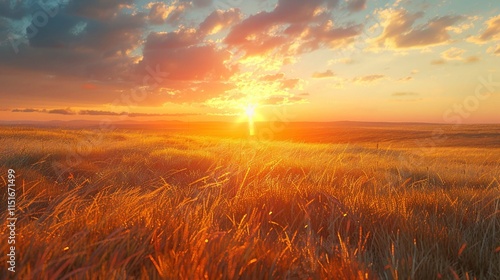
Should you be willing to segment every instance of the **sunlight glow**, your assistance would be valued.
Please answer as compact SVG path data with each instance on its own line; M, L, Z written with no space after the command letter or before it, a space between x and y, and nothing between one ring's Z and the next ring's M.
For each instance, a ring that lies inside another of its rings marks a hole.
M257 106L249 104L251 105L248 105L245 109L247 115L249 119L252 119L255 114L255 109L256 107Z
M244 109L248 118L249 130L249 134L250 136L254 136L255 135L254 118L256 105L250 104Z

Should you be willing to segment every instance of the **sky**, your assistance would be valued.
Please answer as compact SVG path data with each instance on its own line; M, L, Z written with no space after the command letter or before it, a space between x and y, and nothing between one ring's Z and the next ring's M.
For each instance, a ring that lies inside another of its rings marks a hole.
M398 0L279 0L275 1L211 0L176 1L118 0L46 0L34 1L0 0L0 120L134 120L229 121L240 120L250 108L255 108L255 120L318 121L358 121L460 123L500 123L500 2L496 0L467 1L463 0L426 1Z

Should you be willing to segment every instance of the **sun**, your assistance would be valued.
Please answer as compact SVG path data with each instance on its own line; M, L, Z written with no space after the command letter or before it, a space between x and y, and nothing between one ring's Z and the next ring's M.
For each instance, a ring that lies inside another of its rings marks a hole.
M250 104L246 106L245 110L246 114L249 119L253 119L253 118L255 114L256 105Z
M245 112L248 118L249 131L249 135L252 136L256 135L255 134L254 119L255 114L255 110L257 106L254 104L248 104L245 108Z

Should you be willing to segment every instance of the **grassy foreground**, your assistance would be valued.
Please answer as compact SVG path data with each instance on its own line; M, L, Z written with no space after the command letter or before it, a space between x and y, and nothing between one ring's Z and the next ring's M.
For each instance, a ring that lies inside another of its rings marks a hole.
M467 146L439 147L423 151L409 145L374 145L302 143L234 139L133 131L98 132L89 130L0 128L0 172L3 184L7 182L7 169L16 170L17 261L15 274L6 271L7 238L0 242L2 275L20 279L398 279L500 279L500 150L497 146L484 148ZM7 192L1 192L0 220L7 221ZM7 227L1 227L2 236L7 236Z

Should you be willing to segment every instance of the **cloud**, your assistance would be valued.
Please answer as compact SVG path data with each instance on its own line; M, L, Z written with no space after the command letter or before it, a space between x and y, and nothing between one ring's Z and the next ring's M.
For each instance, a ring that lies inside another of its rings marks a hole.
M10 111L12 112L16 112L27 113L40 112L44 112L43 110L28 108L24 109L14 109Z
M162 104L166 102L179 103L201 103L212 98L217 97L222 95L228 91L234 89L235 87L234 83L230 82L222 81L207 81L203 82L197 81L179 81L169 80L165 82L166 85L170 85L172 89L177 90L175 91L179 92L174 95L161 95L158 104Z
M141 14L133 15L119 15L107 21L85 20L63 14L59 14L47 21L47 25L41 28L31 25L27 28L27 32L31 32L31 27L38 32L28 40L31 47L42 48L52 48L79 51L97 51L106 56L111 56L117 54L123 55L137 47L140 43L145 22L145 16ZM77 32L74 30L80 25L81 31Z
M367 0L348 0L347 5L347 9L351 12L358 12L363 10L366 9L366 4Z
M348 44L361 33L361 26L356 24L341 26L334 25L328 14L338 1L314 0L309 1L287 0L279 0L274 10L270 12L263 12L250 16L232 28L224 42L231 47L241 49L247 56L264 55L273 52L282 56L299 54L316 50L324 47L333 48Z
M413 80L413 77L409 76L405 77L398 79L398 81L405 82Z
M297 88L301 80L296 78L286 78L284 73L277 73L275 74L265 75L260 77L259 80L271 84L279 85L279 88L286 90L289 90Z
M123 8L128 7L132 7L135 1L131 0L105 0L107 1L99 0L74 0L70 1L66 9L67 13L70 14L82 17L89 18L104 20L110 19L116 16Z
M28 2L30 1L20 1L0 0L0 17L3 17L11 19L20 19L28 13L30 6Z
M442 59L435 59L437 60L432 60L431 63L431 65L441 65L446 64L446 60Z
M448 60L461 60L463 59L462 56L465 52L465 50L454 47L451 48L441 53L442 58Z
M86 2L63 5L54 17L50 17L46 25L37 29L37 33L19 46L20 55L13 55L13 49L6 45L0 45L0 72L6 71L19 73L14 79L0 74L0 83L4 90L0 91L0 99L9 98L9 92L15 92L22 96L15 101L16 106L32 103L31 99L39 100L40 86L45 91L43 99L47 103L63 100L69 104L81 102L94 105L112 102L132 89L146 88L150 92L145 100L137 105L160 105L166 101L179 102L192 102L203 101L223 93L234 86L227 82L230 76L237 71L235 65L230 63L232 54L222 45L206 39L207 35L231 26L241 19L241 12L236 9L214 12L194 28L180 27L177 31L167 32L152 32L145 37L145 31L149 29L148 22L171 21L174 11L182 11L190 5L190 1L177 1L172 5L161 3L150 3L142 8L150 9L144 13L139 10L129 11L135 7L132 1L102 1L93 0ZM145 86L144 79L151 78L151 72L168 73L159 84L153 76ZM160 88L168 88L172 94L162 92ZM57 78L57 83L53 80L48 76ZM203 5L202 1L198 1L198 6ZM174 9L167 13L171 5ZM28 79L33 83L25 83Z
M449 27L448 30L453 32L457 34L462 34L463 32L468 30L474 27L474 23L479 19L479 16L467 16L465 22Z
M493 46L489 48L488 48L487 52L488 50L488 53L491 53L495 55L500 55L500 45L496 45L498 46Z
M69 108L63 109L41 109L27 108L25 109L12 109L11 112L20 113L46 113L51 114L70 115L74 115L77 113L75 112Z
M0 17L0 47L5 41L6 43L9 39L9 37L12 37L10 28L11 30L10 22L8 19L1 16Z
M436 17L423 24L418 25L414 24L417 20L423 18L424 12L409 13L406 9L387 9L378 12L383 30L382 34L378 37L372 40L372 48L377 49L381 48L392 49L398 49L419 48L444 44L449 43L451 39L448 29L455 24L463 20L463 16L448 16Z
M242 15L239 9L233 9L235 8L225 11L217 10L211 13L199 26L199 31L203 34L209 35L214 34L231 26L235 23L241 21Z
M451 48L441 53L441 55L442 59L434 60L430 64L437 65L444 64L449 61L460 61L466 63L474 63L479 61L481 59L477 56L470 56L466 58L465 59L462 55L466 52L465 50L454 47Z
M70 109L69 108L65 109L36 109L29 108L25 109L14 109L10 112L27 113L34 113L32 112L41 113L53 114L70 115L78 115L101 116L117 116L140 117L174 117L195 116L201 114L189 113L142 113L120 112L107 111L93 110L81 110L77 112Z
M487 53L495 55L500 55L500 45L494 45L487 48Z
M271 96L266 99L260 102L260 105L264 106L269 105L288 105L302 103L306 103L307 99L301 96Z
M419 97L420 95L420 93L414 92L396 92L390 95L394 98L393 101L398 102L416 102L421 101L424 99Z
M476 56L470 56L468 57L464 60L466 64L467 63L475 63L480 61L480 57Z
M57 109L47 110L46 112L50 114L54 114L67 115L74 115L77 113L73 111L72 110L68 108L66 109Z
M264 75L256 73L244 72L235 74L229 80L236 85L234 89L229 90L218 96L212 98L203 103L207 107L229 112L240 111L244 109L244 104L250 104L269 105L274 104L287 105L297 103L298 97L305 102L306 96L300 95L303 85L302 80L297 78L287 77L281 73L270 74Z
M18 34L19 38L26 38L26 40L13 40L13 46L0 46L0 68L12 70L14 69L32 73L36 72L46 75L64 76L65 79L77 77L83 79L91 79L105 81L122 79L129 74L135 59L130 53L141 45L143 31L145 27L145 16L139 13L133 15L117 13L120 11L114 9L114 17L104 20L73 15L68 11L69 7L60 6L58 13L49 18L43 27L38 27L32 22L26 29L22 30L23 34ZM15 56L14 48L20 53ZM27 72L23 75L30 76Z
M327 78L334 77L335 75L333 71L331 70L327 70L324 72L314 72L312 76L314 78Z
M132 0L104 0L34 1L0 0L0 82L2 86L0 100L11 100L11 108L38 107L54 108L79 105L85 108L98 105L118 103L124 105L137 90L147 90L147 98L130 106L157 106L167 102L181 104L201 103L218 98L231 98L239 102L254 99L269 100L280 97L288 102L298 101L304 85L302 80L279 73L270 74L282 65L299 59L298 55L324 48L339 48L350 45L362 33L362 26L351 21L342 22L332 19L334 10L338 6L339 0L278 0L275 7L256 14L243 16L243 12L235 8L210 12L206 7L214 3L206 0L148 1L139 3ZM61 3L42 28L34 22L27 22L33 15L33 9L39 9L40 2L49 5ZM22 29L18 37L23 38L17 45L19 54L15 55L12 47L5 41L10 30ZM51 114L80 114L70 109L32 109L36 112ZM252 65L244 59L259 59L276 67L263 69L262 65ZM241 69L255 71L242 79L234 78ZM160 72L163 76L159 79L151 76L151 72ZM99 114L91 111L82 114ZM152 26L160 24L172 24L164 26ZM201 19L200 14L209 15ZM12 94L17 95L13 101Z
M353 78L352 81L358 83L369 83L373 82L386 78L386 76L381 74L375 74L373 75L369 75L357 77Z
M203 41L196 29L182 28L172 32L151 32L147 37L145 41L144 47L145 51L149 50L160 49L165 49L167 50L185 48L197 45Z
M187 113L141 113L119 112L121 113L109 111L89 110L80 110L79 115L105 116L118 116L139 117L177 117L194 116L199 115L201 114Z
M418 96L421 94L414 92L396 92L391 95L391 96L396 97L401 97L414 96Z
M274 85L278 87L282 90L291 90L296 89L299 85L301 81L302 80L295 78L286 78L285 74L281 73L275 73L277 74L272 74L260 76L258 80L266 83L270 85Z
M231 59L231 53L219 47L215 43L204 42L205 32L213 31L211 23L217 24L217 19L214 19L209 16L209 20L205 20L205 28L203 32L196 29L181 28L175 31L163 33L159 32L151 32L146 39L143 51L143 56L136 68L143 75L148 75L146 69L160 69L169 76L158 84L180 92L174 96L169 96L169 98L180 99L188 98L187 94L198 100L205 94L207 100L215 94L222 94L224 88L230 88L230 86L224 83L234 74L237 69L225 63ZM204 86L204 91L198 90L198 92L193 94L194 89L198 89ZM235 10L230 13L237 13ZM227 19L224 16L220 19Z
M349 44L354 42L354 38L358 36L361 33L362 27L361 25L353 25L345 27L335 27L333 21L328 21L324 24L309 27L306 31L305 36L303 36L304 41L302 45L297 49L299 53L304 53L313 51L324 47L333 49L341 47Z
M480 34L476 37L473 37L469 38L469 41L474 42L478 44L483 44L491 41L495 41L500 40L500 15L498 15L487 20L485 23L487 26L485 30Z
M284 89L292 89L296 88L300 81L299 79L283 79L281 82L281 88Z
M282 73L278 73L276 74L267 75L260 77L261 82L262 81L265 81L270 82L280 80L284 78L286 76Z
M157 24L158 25L166 23L175 24L179 21L186 9L190 7L190 2L183 2L179 3L177 2L171 3L167 5L166 3L162 2L150 2L147 6L150 10L148 17L149 21L153 24Z
M80 115L84 115L103 116L116 116L125 115L128 114L124 112L120 113L109 111L91 110L82 110L78 112Z
M230 59L230 53L222 49L220 49L214 44L204 43L196 30L192 29L181 29L175 32L163 33L152 33L147 37L143 52L143 57L137 67L143 71L148 67L154 69L158 67L164 72L169 73L168 80L190 80L195 81L227 79L235 70L226 65L224 62Z

